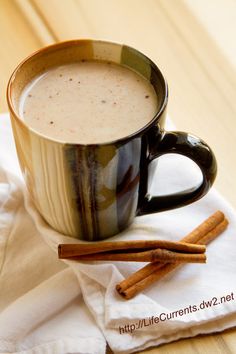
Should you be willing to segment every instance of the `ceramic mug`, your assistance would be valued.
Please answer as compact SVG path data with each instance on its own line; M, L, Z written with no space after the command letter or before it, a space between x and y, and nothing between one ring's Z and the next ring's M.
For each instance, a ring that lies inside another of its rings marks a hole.
M175 208L189 204L204 196L212 185L216 175L216 161L213 153L208 145L199 138L184 132L168 132L164 130L165 119L168 96L167 84L161 72L155 64L143 54L129 46L98 40L73 40L49 46L38 51L26 59L15 69L8 83L7 96L15 142L19 160L28 190L33 199L36 207L45 220L55 229L64 234L85 240L95 241L103 239L118 233L131 224L135 216L158 212ZM150 81L158 95L158 110L152 120L141 129L130 135L109 143L84 145L64 142L60 142L50 137L44 136L31 128L19 117L19 99L22 91L28 82L40 73L54 66L83 60L101 60L113 62L131 68L142 75ZM202 173L202 182L196 187L176 194L163 196L149 196L148 190L153 174L154 164L149 164L155 159L166 153L174 153L181 154L191 159L199 166Z

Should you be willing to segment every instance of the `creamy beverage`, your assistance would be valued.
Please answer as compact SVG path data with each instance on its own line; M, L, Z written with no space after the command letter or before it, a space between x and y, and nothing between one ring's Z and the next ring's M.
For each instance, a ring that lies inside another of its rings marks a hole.
M60 141L71 143L88 144L109 142L129 135L144 127L154 116L157 111L157 95L152 85L144 77L132 70L117 64L94 61L82 61L52 68L33 79L25 88L20 99L19 115L30 127L41 134Z

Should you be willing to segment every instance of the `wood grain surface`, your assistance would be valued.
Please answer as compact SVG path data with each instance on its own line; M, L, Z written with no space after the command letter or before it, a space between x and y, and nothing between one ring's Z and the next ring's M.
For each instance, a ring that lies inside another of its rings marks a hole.
M234 36L236 32L236 0L199 1L186 0L0 0L0 54L1 58L0 65L0 112L8 111L5 96L6 85L11 73L18 63L28 55L41 47L58 41L76 38L98 38L121 42L135 47L154 60L164 73L169 84L170 94L168 112L179 130L189 131L205 139L216 153L219 169L215 186L232 205L236 208L236 172L234 152L236 148L236 83L235 66L236 48ZM182 340L141 352L153 354L212 353L221 354L236 353L236 331L232 329L221 333Z

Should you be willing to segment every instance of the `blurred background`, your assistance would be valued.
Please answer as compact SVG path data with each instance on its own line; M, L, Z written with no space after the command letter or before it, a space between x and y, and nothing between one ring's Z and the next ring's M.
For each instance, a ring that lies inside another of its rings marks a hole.
M74 0L0 0L0 93L0 112L7 111L5 96L7 82L12 71L21 60L34 51L44 46L56 42L74 38L101 38L125 43L142 51L157 63L164 73L169 84L170 95L168 111L171 118L179 130L189 131L205 139L214 150L219 164L219 170L216 186L229 201L236 207L236 172L234 154L236 147L236 79L235 71L236 61L236 0Z

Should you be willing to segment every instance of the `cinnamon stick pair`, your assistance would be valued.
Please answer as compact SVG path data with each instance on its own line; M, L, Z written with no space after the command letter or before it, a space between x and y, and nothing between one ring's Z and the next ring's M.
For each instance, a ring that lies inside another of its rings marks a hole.
M62 244L58 246L58 252L59 258L64 258L72 260L89 261L101 260L110 261L148 262L154 262L158 261L163 262L191 262L202 263L206 262L205 250L205 246L185 243L160 240L135 240L131 241L123 241L107 242L88 244Z
M58 251L59 258L63 258L72 260L89 261L99 260L122 261L150 262L145 266L118 284L117 283L116 289L120 295L126 299L130 299L149 286L160 279L183 263L192 262L204 263L206 260L205 252L206 248L205 246L213 240L226 229L228 222L224 215L221 211L217 211L189 234L179 242L175 242L163 240L153 240L147 241L143 240L133 241L121 241L79 244L59 244Z
M171 263L169 262L164 264L159 262L154 262L148 264L121 282L122 283L117 284L116 289L120 295L126 299L130 299L143 290L155 282L156 282L162 278L170 272L175 269L181 264L177 263ZM228 222L224 215L221 211L217 211L189 234L180 241L188 244L188 242L197 244L202 245L206 245L216 238L220 234L227 228Z

